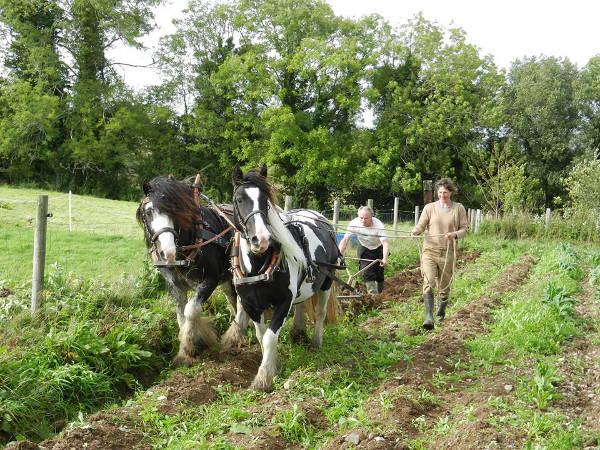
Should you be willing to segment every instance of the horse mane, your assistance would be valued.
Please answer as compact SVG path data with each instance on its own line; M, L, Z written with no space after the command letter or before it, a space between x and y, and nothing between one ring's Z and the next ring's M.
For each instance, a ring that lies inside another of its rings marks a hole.
M188 181L181 181L171 177L160 176L153 179L149 182L149 188L145 196L153 203L153 207L170 217L177 226L184 230L189 230L193 229L194 223L200 221L200 214L193 197L193 191L191 185ZM141 217L144 201L142 201L136 214L138 222L142 223Z
M260 191L266 195L270 204L268 210L268 226L274 239L280 243L282 252L287 258L292 258L300 267L306 267L306 259L303 251L285 225L278 211L280 210L277 205L274 195L274 189L262 175L255 169L251 169L244 174L243 179L243 183L251 184L257 187Z

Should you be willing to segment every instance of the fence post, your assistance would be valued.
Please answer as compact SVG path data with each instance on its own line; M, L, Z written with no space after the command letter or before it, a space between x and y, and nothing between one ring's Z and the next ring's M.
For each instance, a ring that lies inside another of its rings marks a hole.
M478 234L481 221L481 210L479 209L476 210L475 225L475 234Z
M293 197L291 196L286 195L285 197L284 210L287 211L291 210L292 208Z
M551 209L549 208L546 209L545 218L545 227L546 231L548 229L551 213Z
M336 231L337 231L337 228L339 220L339 209L340 201L338 200L334 200L333 215L333 224Z
M73 192L69 191L68 204L69 223L69 231L72 232L72 193Z
M46 238L48 199L48 195L39 195L38 199L37 216L34 241L33 264L32 289L31 311L33 315L39 308L41 304L43 285L45 258Z
M414 222L415 226L417 225L419 220L420 214L420 209L419 205L416 205L415 208L414 217L415 215Z
M476 220L476 216L475 218L476 212L476 210L472 208L471 210L470 208L470 219L469 217L470 225L470 229L473 233L475 232Z
M423 193L424 205L428 205L427 204L432 202L433 200L433 181L431 180L423 180Z
M368 205L371 209L372 211L373 209L373 199L368 199L367 202L367 207Z
M397 235L398 221L399 200L399 198L398 197L394 197L394 208L393 225L394 235Z

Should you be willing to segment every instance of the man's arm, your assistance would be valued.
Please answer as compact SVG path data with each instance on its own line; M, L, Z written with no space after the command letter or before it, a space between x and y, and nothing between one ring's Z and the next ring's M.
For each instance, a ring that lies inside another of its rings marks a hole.
M386 238L382 243L383 249L383 257L381 262L380 265L384 267L387 266L387 261L389 254L389 242Z
M346 233L342 239L339 244L339 250L341 254L344 254L346 248L351 236L351 233Z

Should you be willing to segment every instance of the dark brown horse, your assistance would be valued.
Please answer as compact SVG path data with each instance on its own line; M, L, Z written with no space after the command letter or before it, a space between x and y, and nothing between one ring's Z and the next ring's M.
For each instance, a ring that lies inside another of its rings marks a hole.
M218 347L218 340L212 321L202 315L204 301L212 294L216 287L220 285L235 313L236 299L227 250L234 232L224 218L213 208L198 204L191 180L180 181L170 176L160 176L144 184L144 197L140 203L136 216L145 233L145 240L155 266L166 280L168 290L176 304L180 346L175 360L176 364L193 365L201 349ZM243 331L248 320L245 314L238 312L233 333L229 331L228 346L234 345L236 340L242 339ZM195 290L195 295L188 300L187 290Z

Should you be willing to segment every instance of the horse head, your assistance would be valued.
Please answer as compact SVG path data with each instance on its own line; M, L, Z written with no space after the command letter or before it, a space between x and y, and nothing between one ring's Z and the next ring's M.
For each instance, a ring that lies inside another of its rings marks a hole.
M158 258L163 259L168 263L174 263L176 259L177 247L177 242L182 229L192 229L191 214L182 214L182 211L194 211L192 193L189 183L178 181L170 175L166 177L157 177L143 184L144 196L138 208L136 215L138 221L145 231L145 237L148 247L155 251Z
M237 230L241 232L250 245L251 252L255 254L262 254L267 250L271 242L271 232L269 226L269 211L275 203L271 187L266 180L267 170L264 165L260 170L252 169L243 174L237 164L233 171L232 179L234 188L233 198L234 222Z

